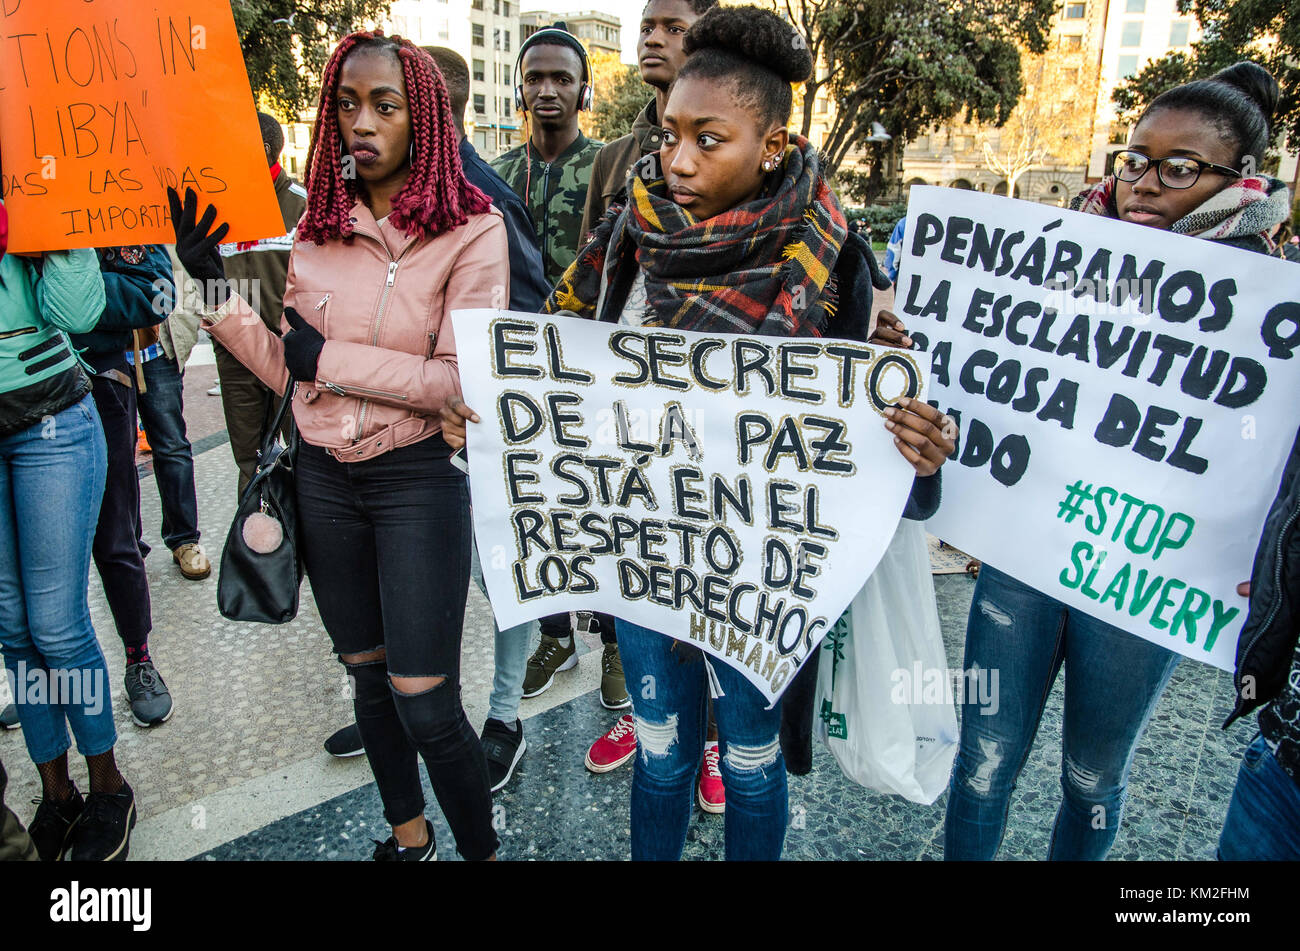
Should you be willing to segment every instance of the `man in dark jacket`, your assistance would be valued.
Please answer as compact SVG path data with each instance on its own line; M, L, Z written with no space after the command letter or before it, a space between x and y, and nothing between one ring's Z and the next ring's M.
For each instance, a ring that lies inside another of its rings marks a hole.
M1249 597L1249 611L1238 642L1235 682L1236 705L1225 726L1260 706L1258 735L1246 749L1219 843L1219 858L1227 860L1300 860L1300 435L1298 431L1278 492L1268 514L1252 568L1251 581L1239 586L1239 593Z
M463 119L470 91L468 66L458 53L445 47L422 47L432 57L442 73L449 96L453 121L459 140L459 153L467 180L486 193L505 218L509 251L510 289L508 309L528 313L538 313L550 290L544 275L544 264L536 235L535 224L524 202L501 176L481 158L466 136Z
M71 342L89 366L92 375L93 395L103 426L107 452L107 476L92 552L126 657L125 687L135 723L146 728L163 722L172 715L172 697L150 658L148 639L152 624L149 590L140 539L140 492L135 460L137 406L135 372L141 368L129 365L125 352L134 348L133 331L158 326L171 312L176 301L170 259L163 246L136 246L99 249L100 267L104 279L107 305L94 331L71 336Z

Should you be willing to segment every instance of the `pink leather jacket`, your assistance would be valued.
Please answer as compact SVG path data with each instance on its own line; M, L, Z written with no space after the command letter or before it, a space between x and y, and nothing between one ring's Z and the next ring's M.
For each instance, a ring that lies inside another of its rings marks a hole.
M284 300L326 337L314 383L300 384L292 408L302 438L345 462L365 460L434 435L442 428L438 413L447 398L460 392L455 340L450 314L453 309L505 307L509 297L508 246L503 218L496 208L470 218L466 225L427 241L409 238L387 225L382 231L363 202L352 207L355 231L351 243L333 239L320 246L296 240L291 254ZM210 334L275 392L282 394L288 379L282 343L241 297L233 294L222 308L203 319Z

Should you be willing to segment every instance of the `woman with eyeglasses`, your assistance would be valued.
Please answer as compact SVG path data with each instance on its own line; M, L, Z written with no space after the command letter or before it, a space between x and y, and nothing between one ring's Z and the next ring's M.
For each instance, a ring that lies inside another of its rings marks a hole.
M1100 860L1106 858L1118 832L1134 750L1181 655L1126 632L1052 598L985 564L976 583L967 628L965 665L1000 671L1000 702L995 714L972 703L964 705L960 745L949 789L945 835L945 860L994 859L1004 835L1011 794L1032 746L1045 704L1062 665L1066 669L1062 769L1063 798L1051 833L1050 860ZM1128 147L1115 156L1112 176L1074 198L1070 208L1264 253L1272 250L1271 231L1291 212L1285 184L1257 173L1270 140L1269 127L1279 96L1278 84L1267 71L1252 63L1240 63L1210 78L1174 88L1155 98L1135 126Z

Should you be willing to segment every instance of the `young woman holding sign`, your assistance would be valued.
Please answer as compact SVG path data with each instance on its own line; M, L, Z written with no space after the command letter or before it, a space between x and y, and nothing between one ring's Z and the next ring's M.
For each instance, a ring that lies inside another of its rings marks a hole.
M508 298L508 248L504 222L485 194L465 180L446 88L432 59L405 40L358 32L343 39L326 66L306 179L308 199L289 263L283 340L275 334L236 295L210 311L204 322L216 339L278 393L297 380L293 415L304 443L295 468L302 554L322 620L351 679L356 719L394 835L375 849L376 860L424 861L436 855L431 824L425 819L418 764L423 756L438 801L465 859L490 859L497 849L485 759L461 705L459 679L461 633L469 578L471 537L466 482L449 460L451 450L440 434L439 409L460 387L450 310L498 306ZM196 226L193 194L182 208L172 193L179 258L199 281L222 277L215 246L226 226L208 234L216 213L210 208Z
M805 80L812 70L811 56L789 25L770 12L751 7L713 8L696 22L684 39L688 58L671 90L663 118L663 146L634 165L628 180L629 204L611 209L547 303L549 308L634 326L664 326L697 331L865 339L869 324L873 259L868 245L850 231L810 143L787 133L792 83ZM773 706L738 672L663 634L619 620L616 628L628 684L655 683L655 691L632 690L638 746L631 801L631 849L633 859L679 859L691 814L693 781L705 743L706 706L712 680L726 798L726 858L775 860L781 854L787 819L786 773L779 740L781 704ZM914 399L886 412L899 449L921 476L933 476L953 447L940 412ZM462 442L465 422L479 420L464 403L454 399L443 412L445 432L453 446ZM937 507L937 479L918 479L910 514L923 517Z
M1031 747L1047 697L1062 665L1066 669L1062 780L1063 798L1054 824L1049 859L1105 859L1118 832L1134 749L1181 656L1047 596L985 563L974 591L966 639L965 666L1000 672L999 705L990 716L974 699L964 704L960 745L950 786L945 833L946 859L993 859L1003 838L1011 793ZM1290 214L1287 190L1281 181L1253 173L1263 161L1279 90L1271 75L1252 63L1241 63L1210 78L1171 89L1154 99L1134 128L1128 147L1115 154L1113 175L1074 199L1072 209L1261 252L1271 250L1270 232Z

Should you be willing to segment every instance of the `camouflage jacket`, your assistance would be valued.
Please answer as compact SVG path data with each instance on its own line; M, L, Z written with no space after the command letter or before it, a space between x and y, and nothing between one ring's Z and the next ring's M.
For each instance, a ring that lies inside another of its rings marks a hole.
M574 142L552 163L543 162L528 143L504 153L491 163L493 168L526 203L535 224L544 262L546 281L553 287L574 259L581 235L581 226L593 162L603 144L579 133Z

